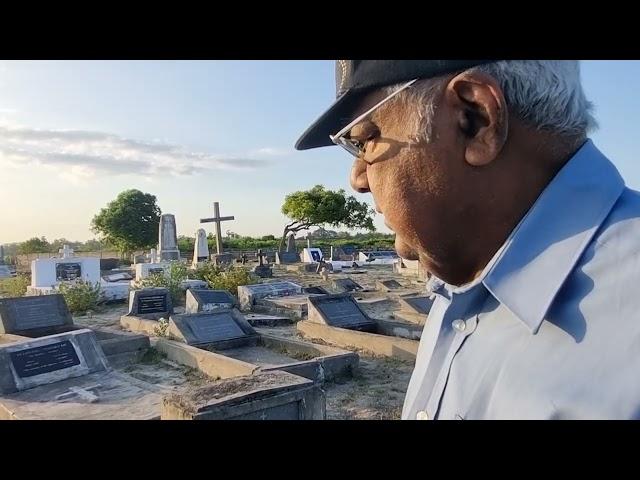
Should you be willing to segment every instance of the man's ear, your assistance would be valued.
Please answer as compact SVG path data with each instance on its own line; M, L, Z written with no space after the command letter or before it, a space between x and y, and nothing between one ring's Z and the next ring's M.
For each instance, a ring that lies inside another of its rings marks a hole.
M465 159L471 166L484 166L496 159L506 142L508 129L508 115L505 99L502 90L494 78L481 72L471 72L458 75L449 81L445 91L444 100L454 112L460 136L465 144Z

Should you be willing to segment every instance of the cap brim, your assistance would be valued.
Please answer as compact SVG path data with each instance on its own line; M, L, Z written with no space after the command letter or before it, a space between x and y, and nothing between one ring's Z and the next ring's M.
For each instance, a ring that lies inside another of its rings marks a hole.
M362 97L362 91L347 90L332 104L330 108L315 121L301 136L297 141L295 145L296 150L303 150L334 145L329 136L335 134L350 122L354 117L354 113L359 105L359 101Z

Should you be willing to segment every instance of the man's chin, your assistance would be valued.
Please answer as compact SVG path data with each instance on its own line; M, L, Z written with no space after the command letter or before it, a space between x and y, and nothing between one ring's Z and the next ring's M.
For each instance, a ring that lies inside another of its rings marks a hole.
M413 248L401 240L397 234L396 236L395 243L395 247L397 254L401 257L406 260L419 260L419 255L417 251Z

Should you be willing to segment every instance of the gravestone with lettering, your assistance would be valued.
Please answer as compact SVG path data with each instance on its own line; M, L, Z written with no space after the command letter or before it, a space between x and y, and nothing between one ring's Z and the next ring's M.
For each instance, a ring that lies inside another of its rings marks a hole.
M312 322L319 323L334 327L370 332L375 332L377 329L377 325L361 308L351 295L347 294L339 294L335 295L310 296L308 300L308 320Z
M0 345L0 394L4 395L71 378L109 370L108 362L97 340L94 332L88 329L82 329L69 332Z
M428 315L429 312L433 304L433 300L429 297L425 296L415 296L413 297L403 297L399 298L400 305L402 310L412 313L423 315Z
M59 294L10 298L0 298L0 334L8 334L35 337L55 334L75 329L72 318L63 296Z
M343 292L363 291L365 289L361 285L354 281L348 278L344 278L342 279L332 279L331 283L332 283L333 287Z
M177 232L175 218L174 214L162 214L160 218L159 237L159 241L158 248L161 261L176 261L180 260L180 253L177 244Z
M207 312L222 308L231 308L239 305L235 297L229 292L225 290L220 290L198 289L193 288L188 290L186 293L186 298L185 313L192 313Z
M207 345L217 348L234 348L246 345L249 341L257 339L257 334L251 326L237 309L231 308L221 308L213 311L190 314L183 314L171 315L169 324L168 333L170 338L192 345Z
M208 243L206 233L204 229L198 229L196 233L194 248L194 253L193 257L192 264L195 268L199 263L200 264L209 260L209 254Z
M31 262L31 284L26 293L33 295L47 294L52 292L61 282L72 282L77 280L81 280L93 284L100 283L100 259L96 257L77 257L73 256L73 251L66 244L60 251L61 258L36 259Z
M255 300L268 297L277 297L295 295L302 293L302 287L292 282L282 281L284 282L274 282L252 285L238 286L238 297L240 305L243 310L249 310L254 305Z
M126 315L152 320L158 320L161 318L168 318L173 312L172 300L168 289L164 288L143 288L145 289L131 291L129 299L129 311Z

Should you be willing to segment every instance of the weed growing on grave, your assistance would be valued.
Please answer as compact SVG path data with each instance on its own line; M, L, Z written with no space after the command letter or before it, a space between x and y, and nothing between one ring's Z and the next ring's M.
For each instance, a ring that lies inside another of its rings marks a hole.
M70 312L73 314L83 314L90 310L95 310L101 298L101 288L99 283L93 284L80 279L72 283L61 283L58 288L60 293L63 295Z
M223 267L210 266L205 264L196 271L197 278L207 282L209 288L218 290L226 290L237 296L237 286L250 285L258 283L258 279L252 275L247 269L240 267L233 266Z
M11 278L0 280L0 296L9 297L20 297L24 296L30 283L29 279L23 275L18 275L18 276Z
M161 318L158 322L157 326L154 327L154 334L159 337L166 337L168 336L167 332L169 324L168 320L164 318Z
M181 283L188 278L188 269L186 265L178 262L170 263L169 269L162 273L154 273L136 283L136 288L157 287L168 289L174 305L180 305L184 304L185 298Z

